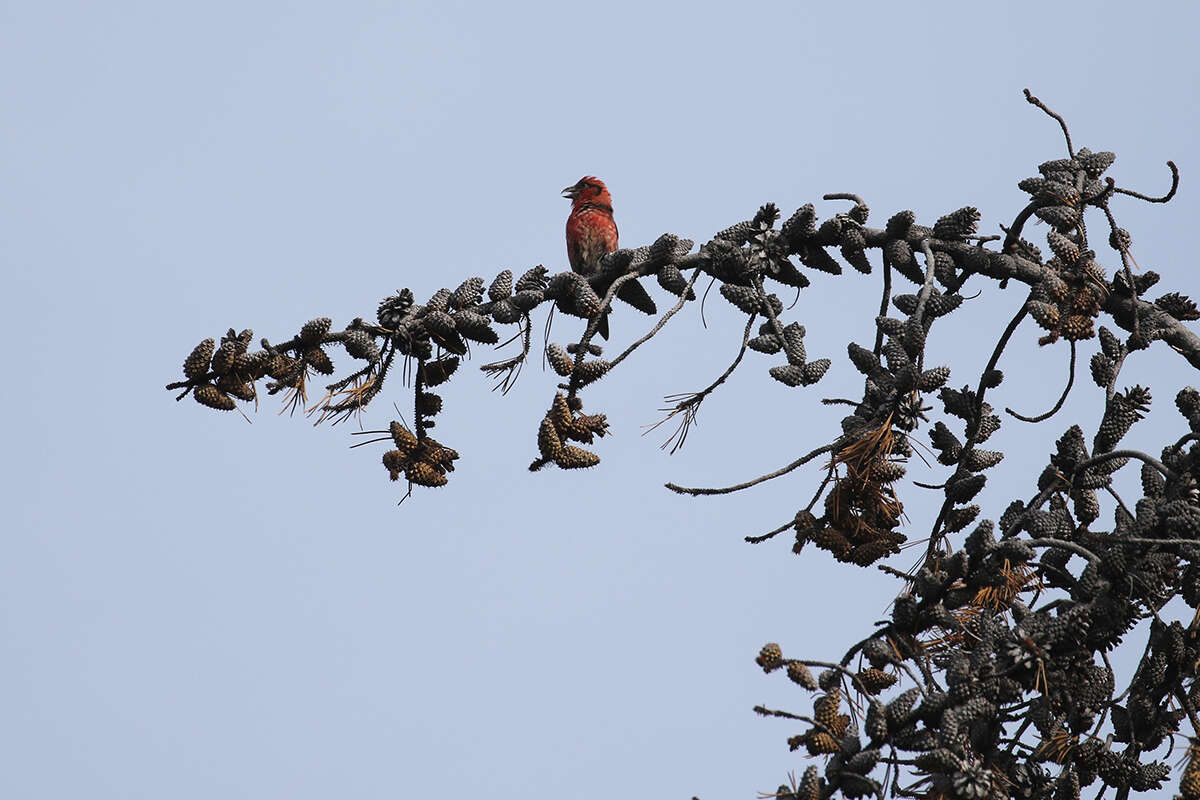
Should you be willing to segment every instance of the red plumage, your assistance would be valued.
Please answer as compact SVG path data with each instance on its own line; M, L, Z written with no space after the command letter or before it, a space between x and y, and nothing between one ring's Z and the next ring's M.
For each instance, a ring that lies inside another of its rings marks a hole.
M618 248L618 230L613 216L612 201L608 189L602 181L593 176L585 176L574 185L563 190L563 195L572 200L572 208L566 223L566 239L569 262L573 271L584 276L591 276L599 270L600 258ZM604 340L608 338L607 312L598 325L598 331Z
M604 183L593 176L585 176L574 185L563 190L563 195L572 200L572 209L566 224L566 238L569 261L574 272L591 278L599 273L601 257L618 249L618 230L614 220L611 197ZM629 280L621 285L615 296L645 314L657 314L656 304L637 280ZM614 282L615 276L610 274L602 279L592 279L591 286L602 296ZM604 339L608 339L608 311L599 320L597 331Z
M602 181L592 176L585 176L574 185L563 190L563 195L572 200L572 208L566 224L566 238L569 261L573 271L586 276L597 273L600 257L618 248L618 230L614 219L610 193Z

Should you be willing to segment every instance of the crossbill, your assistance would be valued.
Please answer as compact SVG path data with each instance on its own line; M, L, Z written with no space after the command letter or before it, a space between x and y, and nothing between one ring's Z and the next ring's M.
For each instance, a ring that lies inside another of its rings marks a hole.
M569 262L573 271L586 277L591 277L599 271L601 257L618 249L618 229L613 216L612 198L604 182L593 176L585 176L575 184L563 190L562 194L573 202L566 224L566 239ZM618 297L647 313L657 313L653 301L637 281L628 281L618 292ZM600 321L597 331L605 339L609 338L607 312ZM596 286L598 291L603 292L608 287Z

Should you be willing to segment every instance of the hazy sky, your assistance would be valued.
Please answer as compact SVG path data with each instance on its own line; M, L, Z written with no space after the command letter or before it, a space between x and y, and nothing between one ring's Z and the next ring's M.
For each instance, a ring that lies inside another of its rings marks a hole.
M756 702L808 713L810 697L752 663L763 642L780 641L787 655L836 660L881 617L899 584L877 571L839 566L822 550L791 556L789 536L753 547L741 540L787 521L816 489L817 466L733 497L681 499L661 484L727 485L773 469L829 440L843 411L818 400L861 392L845 343L872 340L879 275L817 276L785 318L807 325L809 356L835 360L820 386L790 390L766 376L779 359L750 352L730 383L707 401L682 453L660 452L663 430L641 437L668 394L701 389L735 356L744 318L717 295L677 316L665 333L584 395L589 410L608 413L614 435L597 446L604 463L586 473L526 472L556 379L534 358L511 393L501 397L476 367L494 357L483 347L446 388L436 435L463 455L449 485L405 501L379 463L383 444L350 450L352 425L315 428L268 398L249 424L163 392L196 342L232 327L283 341L310 317L371 318L379 298L408 286L422 299L469 276L565 265L561 188L590 173L609 182L624 245L641 245L668 231L701 241L774 200L786 213L813 201L824 216L846 208L819 196L852 190L867 198L875 226L908 207L926 224L961 205L977 205L990 233L1024 204L1016 182L1065 152L1057 126L1021 98L1027 86L1070 120L1077 145L1119 153L1111 175L1155 195L1168 187L1167 158L1180 164L1184 184L1172 205L1114 202L1140 265L1163 274L1162 291L1200 291L1188 239L1200 214L1195 185L1200 102L1193 3L941 4L368 3L86 3L0 1L0 255L7 286L5 529L0 584L0 796L15 798L705 798L749 798L813 763L785 747L796 726L751 714ZM1086 376L1087 343L1068 410L1038 427L1009 420L992 441L1010 454L981 497L994 518L1012 497L1027 497L1054 441L1074 419L1094 432L1103 399ZM953 365L952 385L973 384L999 331L1026 295L979 280L983 295L934 330L929 359ZM1038 348L1030 325L1018 331L992 404L1030 414L1049 409L1065 381L1066 347ZM1122 383L1155 382L1157 413L1126 440L1153 450L1183 423L1171 408L1174 390L1196 378L1164 345L1129 363ZM902 488L914 540L928 531L938 494ZM362 423L380 429L412 400L396 378ZM642 335L651 321L626 307L612 317L616 343ZM579 321L557 316L553 341L578 337Z

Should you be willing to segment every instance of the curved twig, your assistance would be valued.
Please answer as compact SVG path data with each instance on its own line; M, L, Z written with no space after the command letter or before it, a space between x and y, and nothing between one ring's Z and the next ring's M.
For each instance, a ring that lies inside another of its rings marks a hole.
M707 324L704 310L707 297L709 292L718 280L714 276L709 285L705 290L700 301L700 312L702 327L707 328Z
M1002 252L1009 253L1019 240L1025 224L1037 209L1046 204L1041 200L1033 200L1022 209L1014 219L1012 224L1005 229L1006 234L1001 247Z
M1200 435L1194 432L1190 432L1185 434L1178 439L1173 446L1173 449L1178 450L1186 443L1193 440L1200 440Z
M1085 548L1075 543L1064 540L1051 538L1038 538L1036 539L1023 540L1026 544L1032 547L1055 547L1073 552L1085 558L1091 563L1098 565L1101 560L1096 554Z
M1069 156L1073 158L1075 154L1067 125L1063 117L1052 110L1038 98L1032 94L1028 88L1023 90L1025 98L1028 102L1036 106L1058 122L1065 138Z
M1103 462L1117 458L1136 458L1155 468L1169 480L1177 480L1178 476L1169 468L1160 461L1149 455L1140 451L1125 449L1123 450L1115 450L1096 455L1077 464L1074 471L1076 475L1080 474L1087 468Z
M1169 160L1166 163L1172 174L1172 182L1169 191L1161 197L1151 197L1141 193L1131 190L1124 189L1114 186L1112 191L1125 195L1153 203L1165 203L1170 201L1174 197L1179 185L1179 172L1177 167L1173 161Z
M1048 412L1035 416L1025 416L1006 407L1006 412L1017 419L1025 422L1034 423L1043 421L1051 417L1062 408L1072 388L1075 376L1077 350L1075 341L1070 341L1070 357L1068 382L1057 402Z
M810 452L789 464L779 469L745 482L724 488L693 488L683 487L673 483L665 484L666 488L677 493L693 495L694 496L727 494L745 489L786 474L819 456L834 449L834 445L828 444Z
M822 199L827 201L834 200L847 200L855 203L855 205L861 207L866 205L862 198L856 194L850 193L827 193L822 196Z

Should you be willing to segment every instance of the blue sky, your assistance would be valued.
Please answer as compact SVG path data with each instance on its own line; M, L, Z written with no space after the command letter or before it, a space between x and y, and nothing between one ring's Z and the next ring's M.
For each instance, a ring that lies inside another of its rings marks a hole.
M526 472L556 379L534 360L504 398L469 363L448 387L436 435L463 455L448 487L406 501L378 463L382 445L351 450L350 425L316 428L267 401L249 423L164 393L194 343L233 327L281 341L311 317L370 317L379 298L408 286L421 298L473 275L565 266L561 188L590 173L609 182L624 245L644 245L665 231L702 241L772 200L789 212L839 190L864 195L876 226L904 207L927 223L962 205L977 205L990 233L1023 205L1016 182L1065 152L1056 126L1021 98L1027 86L1070 120L1077 145L1117 151L1116 180L1154 194L1167 189L1166 159L1179 163L1184 185L1170 206L1116 203L1140 265L1163 274L1162 292L1200 290L1186 239L1200 211L1192 186L1198 124L1197 10L1188 4L738 4L206 3L0 3L0 258L8 284L5 504L10 511L0 568L0 796L27 798L387 798L441 795L749 798L810 763L787 749L788 724L752 715L756 702L807 712L809 697L752 664L761 644L778 640L788 655L835 659L882 617L897 584L876 571L838 567L821 551L792 556L785 537L752 548L741 539L785 522L816 488L816 467L729 498L681 499L661 484L727 485L776 468L829 439L841 412L817 401L861 390L844 346L872 337L879 276L817 277L788 316L807 326L809 355L835 361L820 386L788 390L765 374L777 360L750 353L730 384L707 401L683 453L668 457L640 427L658 419L663 395L700 389L724 369L740 342L741 315L713 293L703 328L695 307L585 396L590 410L608 413L614 435L597 446L604 463L587 473ZM1102 405L1080 362L1078 387L1064 414L1036 427L1009 420L992 441L1010 453L983 495L990 516L1029 492L1053 442L1073 419L1094 431ZM985 286L968 311L937 326L929 355L953 366L952 385L974 382L1000 329L1024 298L1020 287ZM993 404L1035 414L1051 406L1065 380L1066 349L1036 347L1033 327L1018 332ZM1163 346L1129 363L1123 382L1155 383L1158 411L1126 441L1152 449L1182 425L1170 407L1175 390L1196 378ZM363 421L379 429L411 402L397 380ZM934 501L911 486L903 493L914 539L929 528ZM625 307L613 316L616 341L642 335L649 321ZM557 318L555 342L578 336L576 322Z

